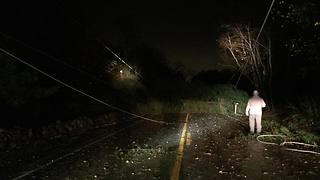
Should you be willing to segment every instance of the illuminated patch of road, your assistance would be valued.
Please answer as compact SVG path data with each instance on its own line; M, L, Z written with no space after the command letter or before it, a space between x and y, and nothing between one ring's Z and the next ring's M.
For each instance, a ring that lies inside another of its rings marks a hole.
M186 145L189 146L190 146L191 142L192 142L190 130L190 127L187 127L187 134Z
M169 179L174 180L178 180L179 178L181 166L182 160L183 158L184 148L186 144L187 146L191 144L191 136L190 132L187 132L189 128L188 129L188 124L189 114L187 114L186 117L183 127L182 133L181 134L180 141L177 153L177 155L176 159L175 164L172 171L171 178Z

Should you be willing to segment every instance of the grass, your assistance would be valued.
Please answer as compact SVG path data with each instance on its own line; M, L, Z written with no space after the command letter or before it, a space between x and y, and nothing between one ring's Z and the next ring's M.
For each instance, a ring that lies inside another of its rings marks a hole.
M137 112L145 114L148 113L152 114L173 113L179 113L183 112L194 113L220 113L225 114L234 112L234 104L239 102L238 109L238 113L244 114L246 105L248 98L248 94L244 91L236 89L231 85L217 85L213 86L198 86L194 87L192 91L186 96L182 99L173 102L167 101L163 101L154 98L149 100L145 103L139 103L136 108Z
M316 98L304 97L303 98L299 98L295 103L288 104L285 108L285 114L288 118L287 117L288 120L293 122L297 125L300 126L304 126L304 129L307 129L311 131L313 129L319 129L320 127L320 99Z
M136 106L134 111L140 114L149 114L158 115L166 113L179 113L181 110L181 104L178 102L172 103L174 102L169 102L161 101L155 98L152 98L143 103L138 103Z
M262 124L264 133L265 134L275 134L284 135L291 141L297 141L305 143L319 145L320 143L320 137L312 132L308 131L308 129L304 129L304 126L302 126L298 124L294 121L288 121L284 122L278 117L274 115L268 115L263 118Z
M303 114L294 114L291 116L284 118L273 112L267 112L263 114L262 123L262 134L282 135L286 136L286 141L293 141L316 145L320 146L320 136L316 132L310 131L309 125L304 123L313 123L310 121L306 121L307 118L303 118ZM245 133L240 133L235 139L235 141L251 141L256 139L257 135L249 135ZM277 143L279 141L281 144L282 139L270 137L272 141Z

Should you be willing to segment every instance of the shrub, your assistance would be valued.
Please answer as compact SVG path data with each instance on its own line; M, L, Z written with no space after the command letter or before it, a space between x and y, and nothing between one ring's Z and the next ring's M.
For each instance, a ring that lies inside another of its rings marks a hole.
M291 121L293 121L299 125L304 127L306 129L320 128L320 99L316 98L305 97L297 99L296 103L292 103L286 106L285 111L288 112L284 114L289 117L290 117Z
M239 103L237 112L242 114L245 112L245 108L248 98L248 94L244 91L236 89L230 85L221 85L209 86L199 85L193 88L189 95L184 97L184 99L177 101L164 101L153 99L151 99L147 102L138 104L136 108L138 112L143 113L153 113L157 114L166 113L170 113L174 112L178 113L182 112L197 113L234 113L234 105L236 102Z

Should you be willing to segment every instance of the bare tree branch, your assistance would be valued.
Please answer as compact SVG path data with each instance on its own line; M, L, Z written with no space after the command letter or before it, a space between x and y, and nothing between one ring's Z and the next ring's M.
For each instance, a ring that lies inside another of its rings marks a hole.
M249 26L239 25L235 26L228 26L227 32L221 35L219 39L219 46L227 50L228 50L237 66L238 70L240 71L240 75L235 85L237 85L242 75L246 76L253 85L265 92L269 91L271 84L272 71L271 52L271 42L270 38L266 38L261 34L259 42L255 39L257 31Z

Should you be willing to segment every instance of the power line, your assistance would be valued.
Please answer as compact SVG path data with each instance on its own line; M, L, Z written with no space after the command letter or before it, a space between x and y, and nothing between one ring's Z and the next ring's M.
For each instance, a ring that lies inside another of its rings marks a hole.
M44 164L39 166L40 167L35 168L24 173L12 179L14 180L18 180L26 177L34 173L51 165L55 163L73 155L76 153L77 153L88 147L98 143L104 140L117 134L118 133L123 131L129 128L138 124L140 122L137 122L133 124L125 127L112 133L95 140L95 141L92 142L76 149L71 152L59 157Z
M127 63L119 56L106 45L102 42L99 40L97 40L98 42L102 44L102 46L110 52L118 59L130 69L141 78L143 77L133 68Z
M275 2L275 0L273 0L265 17L261 27L260 28L259 32L256 38L255 42L258 43L258 40L260 36L265 25L270 13ZM246 69L244 68L243 67L240 71L240 74L235 86L236 88L238 84L242 75L244 70ZM250 61L247 61L244 66L245 67L248 63Z
M257 42L260 36L260 34L261 34L264 27L268 18L273 6L275 2L275 0L273 0L270 6L266 16L265 17L265 18L261 27L257 36L256 41Z
M60 60L57 58L51 55L44 51L29 45L26 43L11 36L4 33L0 31L0 34L5 37L10 39L28 48L36 52L49 58L54 61L64 65L74 70L84 74L93 79L99 82L107 85L108 84L104 81L100 79L94 75L80 68L77 68L70 64L65 62L65 61Z
M176 124L174 123L170 123L163 121L153 119L145 117L129 112L118 107L112 105L97 98L78 89L60 80L45 72L29 63L12 54L4 49L0 47L0 51L1 51L11 57L22 63L27 66L35 70L44 75L57 82L68 88L72 89L74 91L78 92L78 93L83 95L94 100L95 101L104 105L110 108L128 115L142 119L148 121L161 124Z

